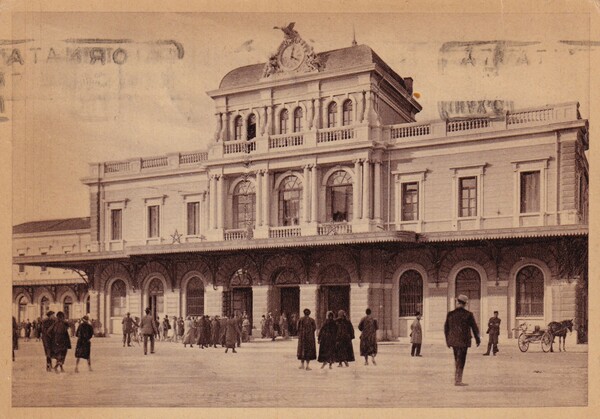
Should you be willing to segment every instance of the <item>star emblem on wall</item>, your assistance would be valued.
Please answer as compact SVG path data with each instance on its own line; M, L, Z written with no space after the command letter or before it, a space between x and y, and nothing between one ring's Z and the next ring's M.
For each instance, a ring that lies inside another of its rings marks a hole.
M181 244L181 239L182 235L179 233L178 232L177 228L174 233L171 235L170 236L172 239L172 244L178 243Z

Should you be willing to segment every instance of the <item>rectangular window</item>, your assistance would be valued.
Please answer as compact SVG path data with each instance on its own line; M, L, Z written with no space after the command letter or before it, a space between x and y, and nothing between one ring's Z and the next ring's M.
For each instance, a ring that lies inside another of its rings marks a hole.
M148 206L148 237L159 237L160 233L159 217L160 217L159 211L160 209L158 205L154 205L152 206Z
M477 177L465 177L459 179L459 217L466 217L477 216Z
M25 271L25 266L23 264L19 264L19 273L24 273Z
M402 183L402 221L414 221L418 220L418 182L412 182L408 183Z
M540 212L540 171L532 171L528 172L522 172L520 175L520 213L535 213Z
M187 235L199 235L199 202L188 202L187 205Z
M122 240L122 209L112 209L111 212L111 240Z

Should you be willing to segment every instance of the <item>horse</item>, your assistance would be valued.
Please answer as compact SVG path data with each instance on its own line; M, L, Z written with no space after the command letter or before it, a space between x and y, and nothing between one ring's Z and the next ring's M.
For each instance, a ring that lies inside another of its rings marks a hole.
M550 322L548 325L548 331L552 337L550 352L553 352L553 347L554 339L557 335L559 338L559 351L561 351L560 343L562 337L562 351L566 352L565 343L567 331L572 332L573 326L573 319L569 320L565 320L561 322Z

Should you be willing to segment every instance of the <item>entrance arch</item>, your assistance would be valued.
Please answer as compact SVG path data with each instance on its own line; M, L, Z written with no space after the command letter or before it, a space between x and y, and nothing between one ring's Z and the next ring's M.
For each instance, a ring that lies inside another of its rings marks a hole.
M152 277L148 283L147 290L147 307L149 307L151 311L153 318L158 319L163 318L165 309L164 298L164 284L162 280L158 277Z
M460 262L453 266L448 275L448 311L455 309L455 298L461 294L465 294L469 299L469 303L467 309L473 313L478 326L482 327L482 320L486 319L492 316L488 313L487 298L487 284L488 278L484 267L475 262L469 260Z
M317 316L317 322L319 327L325 319L327 311L333 311L336 317L339 310L344 310L348 318L350 318L350 275L346 269L339 265L334 264L323 268L319 274L318 279L319 286L318 291Z
M199 276L192 276L187 282L185 295L186 297L186 302L185 306L186 310L186 316L199 316L205 314L204 302L204 294L205 292L204 283Z
M19 324L27 319L27 311L28 301L27 297L23 296L21 296L18 300L18 316L17 320Z
M253 311L253 296L252 287L253 279L248 270L244 268L239 268L232 275L229 282L229 291L224 291L223 300L223 314L230 318L231 318L237 313L241 316L245 312L250 322L250 332L252 329L253 321L252 317Z
M289 334L295 335L295 325L293 319L300 319L300 280L299 276L293 269L287 268L282 268L273 275L274 292L271 294L275 309L272 316L277 320L282 313L285 313L288 320L289 328Z

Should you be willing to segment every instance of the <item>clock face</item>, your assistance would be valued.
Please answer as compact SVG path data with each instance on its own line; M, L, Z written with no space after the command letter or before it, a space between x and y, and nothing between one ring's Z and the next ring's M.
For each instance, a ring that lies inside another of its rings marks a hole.
M283 69L288 70L294 70L298 68L303 62L305 58L306 52L303 46L297 43L291 43L282 50L279 57L280 64Z

